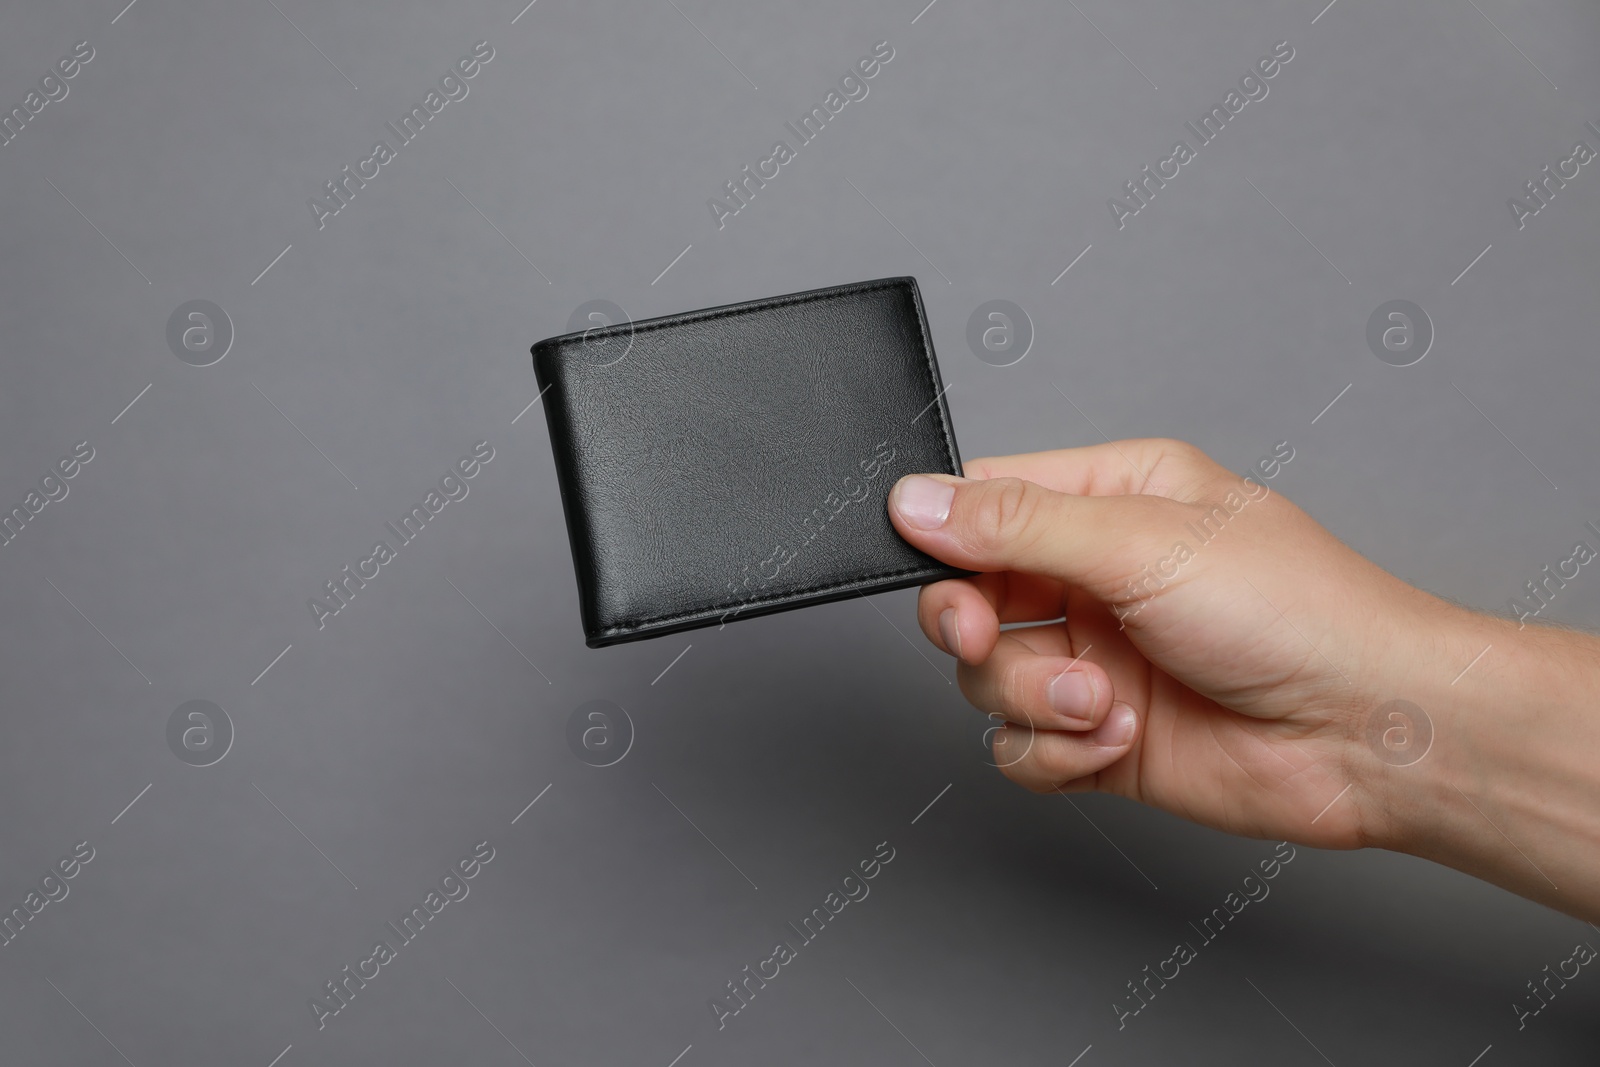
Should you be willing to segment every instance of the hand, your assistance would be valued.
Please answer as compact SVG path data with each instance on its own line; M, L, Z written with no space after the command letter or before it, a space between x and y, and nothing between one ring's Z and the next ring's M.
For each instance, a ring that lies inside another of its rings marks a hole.
M1471 657L1437 635L1466 612L1408 586L1351 550L1268 485L1294 453L1286 444L1246 478L1222 468L1189 444L1140 439L1095 447L972 461L966 478L914 475L901 480L890 497L891 520L904 539L944 562L984 573L926 586L919 597L919 622L928 639L959 660L959 687L976 707L1008 723L994 737L995 758L1009 778L1037 792L1100 790L1124 795L1224 831L1338 849L1393 839L1393 816L1373 779L1389 768L1364 742L1368 716L1381 704L1414 693L1413 674L1441 659L1436 674Z

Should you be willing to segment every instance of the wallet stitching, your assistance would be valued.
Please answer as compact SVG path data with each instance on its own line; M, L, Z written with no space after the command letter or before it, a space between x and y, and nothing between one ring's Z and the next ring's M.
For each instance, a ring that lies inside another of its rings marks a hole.
M627 631L658 622L687 620L692 617L708 616L720 611L730 611L750 606L778 602L814 593L840 590L852 585L926 572L930 575L942 574L951 568L938 563L934 566L920 566L876 574L792 590L782 593L756 597L728 604L718 604L675 612L665 615L626 621L595 631L594 636L605 636Z
M891 282L834 288L813 294L775 298L703 315L676 316L669 321L633 327L631 332L636 333L681 326L691 322L703 322L752 313L774 307L793 306L851 295L902 287L911 297L919 332L923 365L930 389L936 394L934 404L939 414L941 435L949 468L956 469L955 453L943 398L934 372L933 351L922 307L913 287L897 279ZM816 593L843 589L851 585L914 574L919 572L938 573L939 564L931 568L925 565L861 576L739 601L678 610L664 615L625 620L595 631L594 636L614 635L660 622L677 621L744 606L777 602ZM573 343L569 341L559 346L564 348Z

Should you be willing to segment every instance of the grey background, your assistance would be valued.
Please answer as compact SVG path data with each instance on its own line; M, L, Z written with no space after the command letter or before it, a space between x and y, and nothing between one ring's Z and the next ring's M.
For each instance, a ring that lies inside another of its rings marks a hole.
M1600 165L1592 164L1519 232L1505 202L1600 120L1600 8L1580 1L1159 3L732 3L348 3L10 3L0 21L0 103L9 109L80 39L97 55L0 155L2 186L0 500L8 508L81 439L96 457L0 556L4 695L0 897L9 909L78 840L97 856L0 956L0 1059L27 1064L197 1063L770 1064L1592 1063L1600 980L1585 973L1519 1033L1511 1004L1593 929L1455 874L1399 855L1299 852L1271 890L1120 1033L1110 1005L1272 850L1106 797L1039 799L1000 778L947 662L916 635L910 591L597 652L583 648L563 519L527 348L589 299L613 299L635 318L903 272L920 277L965 457L1159 434L1188 438L1239 470L1287 439L1296 456L1274 485L1395 574L1462 602L1497 611L1600 518L1594 466ZM497 456L415 543L319 632L305 604L481 438ZM1119 233L1105 203L1281 39L1297 54L1257 101ZM497 851L470 888L320 1032L306 1002L481 839ZM883 839L897 855L858 902L719 1033L706 1004ZM320 232L306 204L481 39L496 52L470 87ZM895 59L721 232L705 203L881 39ZM1366 317L1391 298L1420 303L1438 332L1427 359L1394 369L1366 349ZM1038 333L1027 359L996 369L967 350L967 316L990 298L1019 303ZM191 298L220 303L238 333L226 359L197 369L167 349L167 315ZM167 749L167 717L191 698L226 708L238 735L222 762L195 769ZM596 698L627 708L637 733L622 762L596 770L568 750L568 716ZM1551 618L1600 623L1600 593L1587 573L1559 598Z

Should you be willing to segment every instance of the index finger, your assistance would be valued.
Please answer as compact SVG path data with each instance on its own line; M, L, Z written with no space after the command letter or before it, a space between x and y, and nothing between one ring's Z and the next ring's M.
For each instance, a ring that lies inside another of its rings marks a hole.
M1200 480L1194 459L1198 451L1183 442L1158 438L1117 441L1096 445L1006 456L978 458L964 463L965 476L982 480L1014 476L1055 491L1080 496L1150 495L1177 496L1185 486Z

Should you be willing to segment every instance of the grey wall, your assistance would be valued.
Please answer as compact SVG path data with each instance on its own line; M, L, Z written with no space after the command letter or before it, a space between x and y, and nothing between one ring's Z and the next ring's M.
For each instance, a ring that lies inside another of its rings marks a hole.
M94 856L0 953L0 1059L31 1064L271 1063L700 1064L1592 1063L1600 980L1585 973L1519 1032L1513 1004L1594 929L1417 860L1302 850L1255 903L1121 1031L1111 1005L1272 851L1109 798L1038 799L1000 779L946 660L916 636L910 591L597 652L583 648L562 515L527 349L589 300L610 299L635 318L891 274L921 278L963 453L969 457L1153 434L1187 437L1239 470L1286 439L1297 451L1277 486L1363 552L1421 587L1496 611L1600 518L1594 463L1600 163L1590 164L1520 229L1506 202L1600 123L1600 9L1577 0L1227 2L788 3L463 0L445 4L71 0L4 11L0 103L10 108L83 39L95 56L2 147L0 504L11 508L80 441L94 456L1 552L0 901L15 906L80 841ZM719 230L705 202L883 39L895 57L794 162ZM306 604L481 439L495 458L344 610L319 629ZM1295 58L1120 231L1106 201L1282 40ZM307 204L481 40L494 50L469 87L320 229ZM884 840L895 859L720 1032L706 1004ZM308 1002L483 840L495 858L321 1030ZM1422 362L1395 368L1368 349L1367 318L1396 298L1420 305L1436 335ZM993 298L1020 305L1036 335L1025 359L997 368L967 347L968 316ZM168 317L191 299L219 304L235 336L221 361L198 368L168 345ZM568 742L574 711L596 699L622 708L606 766ZM1548 613L1568 623L1600 623L1600 580L1585 574ZM196 699L223 709L192 723L191 751L167 732L179 706Z

